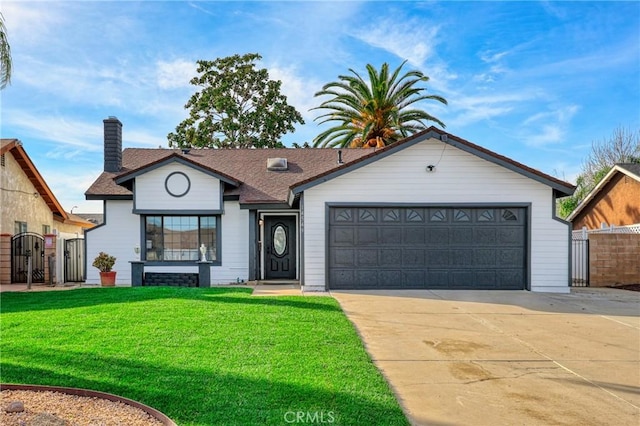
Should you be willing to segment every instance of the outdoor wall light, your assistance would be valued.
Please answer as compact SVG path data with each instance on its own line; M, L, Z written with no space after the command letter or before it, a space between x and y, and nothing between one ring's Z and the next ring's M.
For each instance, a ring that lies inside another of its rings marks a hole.
M434 172L436 167L435 165L429 165L427 166L426 167L426 171L429 172Z
M135 245L134 248L134 252L136 255L136 260L139 260L140 248L140 246L139 245Z

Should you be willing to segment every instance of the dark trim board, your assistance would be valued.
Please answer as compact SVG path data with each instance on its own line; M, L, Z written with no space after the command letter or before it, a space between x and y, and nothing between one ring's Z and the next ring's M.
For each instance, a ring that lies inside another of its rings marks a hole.
M325 203L325 210L325 287L330 290L371 289L530 289L531 284L531 203Z
M224 210L183 210L169 209L171 210L163 209L133 209L132 213L139 215L152 215L175 216L199 216L220 215L224 215Z

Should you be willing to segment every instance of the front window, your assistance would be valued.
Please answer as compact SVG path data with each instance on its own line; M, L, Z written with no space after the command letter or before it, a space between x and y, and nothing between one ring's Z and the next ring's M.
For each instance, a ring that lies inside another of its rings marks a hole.
M207 249L206 256L208 261L219 261L218 252L218 220L219 216L146 216L145 221L145 252L147 261L195 261L200 260L200 247L203 243Z
M16 221L14 227L14 232L17 236L17 234L26 233L27 231L27 224L26 222Z

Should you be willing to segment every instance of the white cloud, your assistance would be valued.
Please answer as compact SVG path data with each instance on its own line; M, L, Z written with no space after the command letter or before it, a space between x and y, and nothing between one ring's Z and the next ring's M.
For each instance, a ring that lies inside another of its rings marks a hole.
M38 139L47 140L55 143L56 147L51 155L57 158L67 155L67 153L80 149L84 151L102 151L103 130L102 123L88 123L59 116L39 115L23 111L3 111L3 125L14 127L21 130L19 135L2 135L6 137L15 137L22 140L28 150L28 139ZM63 147L66 147L63 154Z
M571 121L580 108L578 105L568 105L554 110L537 113L523 121L522 129L522 138L527 145L537 147L553 144L561 144L566 138L568 129L570 128Z
M82 168L78 167L74 167L72 171L60 169L59 167L40 167L39 170L45 180L58 200L66 211L70 211L75 205L74 213L82 212L87 213L98 213L102 212L102 201L85 201L84 193L97 178L103 170L97 170L88 166Z
M282 81L281 91L287 98L288 103L293 106L302 114L306 121L312 120L319 114L308 110L317 106L320 102L313 96L324 84L313 78L306 78L298 74L298 70L293 67L284 67L277 65L268 67L269 79Z
M197 65L194 61L190 61L182 59L178 59L171 62L163 61L158 61L156 65L157 84L162 89L171 89L191 87L190 82L191 79L196 76Z
M34 7L34 3L22 2L3 1L2 6L2 13L5 19L5 23L9 42L12 47L16 43L14 50L21 45L35 45L47 40L55 28L63 28L67 21L63 13L60 13L59 4L49 3L46 8Z
M373 23L370 27L360 31L354 32L354 36L364 42L370 45L387 51L393 54L415 66L421 67L435 55L435 47L438 43L438 35L440 28L438 25L428 25L428 23L416 20L410 20L398 21L390 19L386 19Z
M450 112L454 117L446 122L447 125L461 126L466 126L480 121L484 121L503 116L515 110L518 106L535 99L539 95L534 91L523 90L518 92L513 92L497 93L492 95L474 96L465 96L455 95L449 99Z

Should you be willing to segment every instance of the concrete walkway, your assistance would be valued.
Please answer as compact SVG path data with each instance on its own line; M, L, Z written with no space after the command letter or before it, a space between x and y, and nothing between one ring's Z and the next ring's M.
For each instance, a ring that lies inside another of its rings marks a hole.
M332 292L356 327L374 361L391 384L412 424L420 425L640 425L640 293L613 289L576 289L570 294L547 294L513 291L354 291Z

